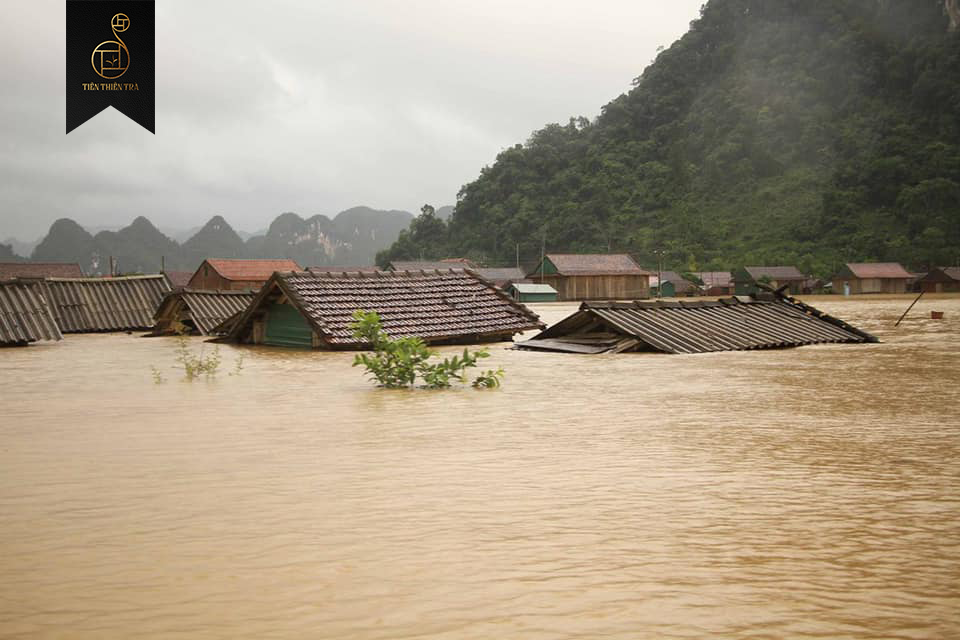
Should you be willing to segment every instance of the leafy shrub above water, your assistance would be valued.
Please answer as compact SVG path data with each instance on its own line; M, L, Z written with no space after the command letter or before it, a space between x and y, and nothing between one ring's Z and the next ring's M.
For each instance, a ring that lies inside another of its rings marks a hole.
M415 386L418 378L422 380L422 386L429 389L451 388L453 380L466 383L466 370L477 366L480 359L489 357L489 353L484 349L471 352L465 348L462 354L438 361L430 362L435 353L428 349L425 343L418 337L391 338L383 331L378 313L358 310L353 313L354 322L351 326L355 337L371 345L374 352L355 355L353 366L363 365L369 374L381 386L387 388L409 388ZM483 372L470 384L475 388L498 388L504 375L503 368Z

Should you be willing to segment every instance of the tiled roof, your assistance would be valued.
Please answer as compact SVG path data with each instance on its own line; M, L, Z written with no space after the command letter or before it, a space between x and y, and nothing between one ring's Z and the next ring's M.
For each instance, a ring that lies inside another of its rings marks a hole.
M482 277L498 286L502 286L509 282L517 282L525 278L525 273L520 268L514 267L487 267L485 268L477 268L471 269L476 273Z
M161 274L152 275L77 279L47 279L42 284L53 310L58 326L63 333L115 331L150 329L153 325L153 315L163 297L170 289L167 279Z
M43 340L49 341L60 340L62 336L43 293L42 284L36 281L28 282L12 280L0 283L0 345L16 345Z
M327 344L334 348L363 346L353 337L350 327L355 310L374 311L380 316L383 328L392 337L417 336L428 342L446 341L475 342L484 337L510 335L530 329L544 326L531 311L467 270L449 269L422 273L378 272L373 274L301 272L275 274L237 321L229 335L232 340L248 333L255 309L274 294L275 284L301 312Z
M206 263L215 269L217 273L227 280L238 281L266 281L275 271L295 271L301 268L294 260L286 259L273 260L245 259L207 259Z
M867 279L900 278L907 279L913 277L898 263L847 263L845 267L857 278Z
M697 285L683 278L679 273L672 271L662 271L660 274L660 283L670 283L673 285L676 292L690 292L695 291L698 289Z
M774 266L770 267L764 266L749 266L744 268L756 282L765 277L775 281L781 282L789 280L805 280L806 278L795 266Z
M556 268L560 275L650 275L643 269L627 254L559 254L552 253L545 255Z
M724 287L731 286L733 278L731 272L727 271L717 272L715 271L692 272L694 276L698 277L704 284L704 286L708 288L717 286Z
M701 353L719 351L790 347L818 343L842 343L877 342L875 337L792 298L764 299L733 297L717 301L675 302L583 303L577 312L526 342L518 343L518 347L543 350L594 353L626 350L657 351L668 353ZM598 320L607 328L608 334L595 327ZM590 331L577 337L580 330Z
M51 277L82 278L84 274L79 264L75 263L41 263L19 262L17 263L0 263L0 280L15 278L40 278Z
M228 318L245 309L255 297L255 293L248 291L213 291L179 290L167 294L161 302L154 316L157 323L153 330L157 333L166 333L173 329L172 325L185 319L190 320L201 335L209 335L215 333L214 329Z
M164 271L163 273L167 278L172 288L183 288L187 286L194 272L184 271Z

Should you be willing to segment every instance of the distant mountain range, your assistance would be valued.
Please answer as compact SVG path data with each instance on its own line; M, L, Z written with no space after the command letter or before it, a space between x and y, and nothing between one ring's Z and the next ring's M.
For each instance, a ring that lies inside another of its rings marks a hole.
M291 258L304 267L329 265L360 266L372 264L376 253L392 244L413 219L412 213L398 210L377 210L361 206L342 211L332 219L318 214L305 219L294 213L283 213L275 219L265 233L244 238L221 216L215 216L181 242L171 239L144 217L138 217L128 226L115 231L105 230L92 234L67 217L53 223L48 233L35 247L30 256L31 260L78 262L88 274L104 274L110 271L110 257L114 259L120 272L157 272L164 263L168 270L193 270L206 258ZM7 240L7 244L0 244L0 261L22 259Z

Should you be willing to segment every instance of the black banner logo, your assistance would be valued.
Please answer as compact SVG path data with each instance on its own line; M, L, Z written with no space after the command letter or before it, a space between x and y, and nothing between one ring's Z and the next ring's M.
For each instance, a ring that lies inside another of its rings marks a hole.
M154 0L66 0L66 133L70 132L108 107L113 107L153 133L155 129L155 49Z

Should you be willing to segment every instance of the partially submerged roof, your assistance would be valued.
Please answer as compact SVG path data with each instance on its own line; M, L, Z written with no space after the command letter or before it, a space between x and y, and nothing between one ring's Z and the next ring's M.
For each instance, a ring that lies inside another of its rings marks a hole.
M294 261L289 259L208 259L204 262L212 267L220 276L227 280L236 281L266 281L275 271L292 271L299 270L300 266Z
M245 309L255 297L255 291L208 291L187 289L169 292L163 299L153 317L156 321L154 332L160 334L171 332L180 332L180 328L193 327L200 335L213 335L218 333L217 327L230 317Z
M484 267L471 269L477 274L500 287L502 287L511 282L517 282L525 279L525 274L523 270L517 267Z
M847 263L841 273L841 275L851 275L856 278L861 279L908 279L914 277L898 263Z
M117 331L147 329L153 326L153 315L163 297L171 288L164 274L134 276L69 279L51 278L43 281L43 286L60 330L64 333Z
M933 269L919 278L921 281L928 282L949 282L960 281L960 267L940 267Z
M558 274L564 276L633 275L650 275L648 271L642 269L628 254L567 254L549 253L544 257L555 267ZM542 266L541 264L531 273L539 273Z
M13 280L0 283L0 345L22 345L37 341L53 341L63 339L46 299L40 283Z
M727 287L732 285L733 279L732 273L728 271L698 271L691 274L700 279L707 288L719 286L720 287Z
M761 281L764 277L774 281L781 282L792 280L805 280L806 276L801 273L795 266L748 266L743 268L753 281Z
M515 282L510 285L513 289L522 294L557 294L557 291L550 284L528 283L523 283Z
M184 271L173 271L167 270L162 273L166 276L169 283L172 288L186 288L194 272Z
M693 292L698 290L698 285L686 279L678 273L673 271L661 271L659 279L658 286L668 282L672 284L676 292Z
M329 273L313 272L275 273L232 326L226 339L249 342L254 318L265 307L283 298L301 313L325 347L331 348L353 348L365 346L353 336L351 326L355 310L373 311L379 315L384 330L392 337L417 336L428 342L474 342L512 335L523 331L544 326L534 313L467 269L449 269L424 272Z
M525 342L517 343L520 348L581 353L594 353L632 351L657 351L667 353L701 353L719 351L791 347L819 343L852 343L877 342L875 337L792 298L767 294L761 298L738 296L714 301L617 303L613 302L583 303L577 312Z
M15 263L0 263L0 280L16 278L38 278L57 277L80 278L85 276L79 264L75 263L33 262L17 262Z

